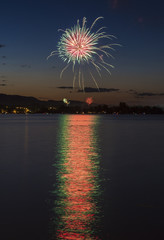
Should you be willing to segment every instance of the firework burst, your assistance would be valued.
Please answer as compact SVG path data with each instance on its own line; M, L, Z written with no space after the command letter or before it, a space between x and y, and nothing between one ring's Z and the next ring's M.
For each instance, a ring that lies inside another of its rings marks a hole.
M93 103L93 98L92 97L88 97L86 100L86 102L89 106L90 105Z
M71 103L70 102L68 99L64 98L63 97L63 101L67 106Z
M112 39L117 37L104 33L104 27L99 28L96 32L91 32L96 22L103 17L99 17L95 19L90 28L86 28L86 19L84 16L81 27L78 19L77 24L72 28L64 30L60 29L63 33L57 46L57 50L51 52L48 58L52 56L57 55L65 62L66 62L66 66L62 70L60 76L61 78L64 71L72 64L72 69L74 74L73 83L73 89L75 86L75 82L78 78L79 87L85 90L84 81L84 75L82 69L82 65L83 67L85 63L87 67L91 66L94 67L101 78L101 70L104 69L111 75L109 68L114 68L114 66L105 61L104 62L104 57L113 57L109 51L114 50L113 45L120 45L115 43L112 44L100 45L99 41L102 39L114 40ZM98 89L99 89L98 85L93 74L89 67L89 73L95 84Z

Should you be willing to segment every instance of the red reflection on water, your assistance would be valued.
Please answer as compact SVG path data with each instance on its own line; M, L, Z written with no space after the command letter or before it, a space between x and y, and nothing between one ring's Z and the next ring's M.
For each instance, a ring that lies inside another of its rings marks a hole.
M61 217L61 220L64 226L64 229L58 231L58 239L75 239L79 240L84 239L97 239L92 237L91 236L91 228L90 224L94 221L94 218L96 207L91 195L95 189L94 180L95 176L93 171L94 165L92 158L96 153L94 152L94 148L92 145L93 132L92 128L94 121L95 116L87 115L70 115L67 127L68 129L67 134L68 146L66 156L66 160L64 164L67 173L63 173L62 177L65 181L64 182L64 191L67 197L61 200L65 201L64 207L65 205L64 213Z

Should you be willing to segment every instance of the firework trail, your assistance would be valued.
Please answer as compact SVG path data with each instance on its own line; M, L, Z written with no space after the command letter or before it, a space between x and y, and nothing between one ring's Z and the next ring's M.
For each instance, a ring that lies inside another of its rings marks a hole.
M99 28L96 32L91 32L94 26L98 20L104 17L99 17L95 19L90 28L86 28L86 19L84 16L81 27L78 19L77 24L72 28L64 30L60 29L58 30L63 32L63 33L57 46L57 50L51 52L47 59L52 56L57 55L65 62L66 62L66 66L61 70L60 78L61 78L65 70L71 66L74 74L73 81L73 89L75 86L75 81L78 80L79 88L85 90L84 81L84 75L82 66L87 66L92 80L93 80L97 88L99 89L98 85L94 76L91 71L91 67L95 68L101 78L101 71L102 69L106 70L110 75L111 74L109 69L115 67L104 60L104 58L113 57L109 51L114 50L113 45L121 45L114 43L112 44L100 45L99 41L102 39L114 40L112 39L117 37L104 33L104 27Z

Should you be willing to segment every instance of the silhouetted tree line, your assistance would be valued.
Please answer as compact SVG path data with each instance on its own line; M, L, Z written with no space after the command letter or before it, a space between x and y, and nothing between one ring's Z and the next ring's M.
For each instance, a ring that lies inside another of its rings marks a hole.
M80 113L85 113L106 114L157 114L163 114L164 112L162 108L154 106L129 106L125 103L123 102L119 102L121 103L117 106L109 106L104 104L104 105L92 105L83 104L75 106L68 105L68 106L63 103L63 104L57 106L53 105L54 106L48 106L37 104L30 105L22 107L22 109L19 105L19 107L15 106L16 105L10 106L0 105L0 113L49 113L53 113L51 114L58 113L66 113L73 114L77 113L82 114Z

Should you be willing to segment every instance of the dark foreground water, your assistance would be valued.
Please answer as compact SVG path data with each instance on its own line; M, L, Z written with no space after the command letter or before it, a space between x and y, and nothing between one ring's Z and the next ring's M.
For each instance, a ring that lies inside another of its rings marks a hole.
M75 239L128 240L156 240L164 239L164 116L160 115L152 116L139 116L81 115L0 115L0 221L1 225L0 240L36 240Z

